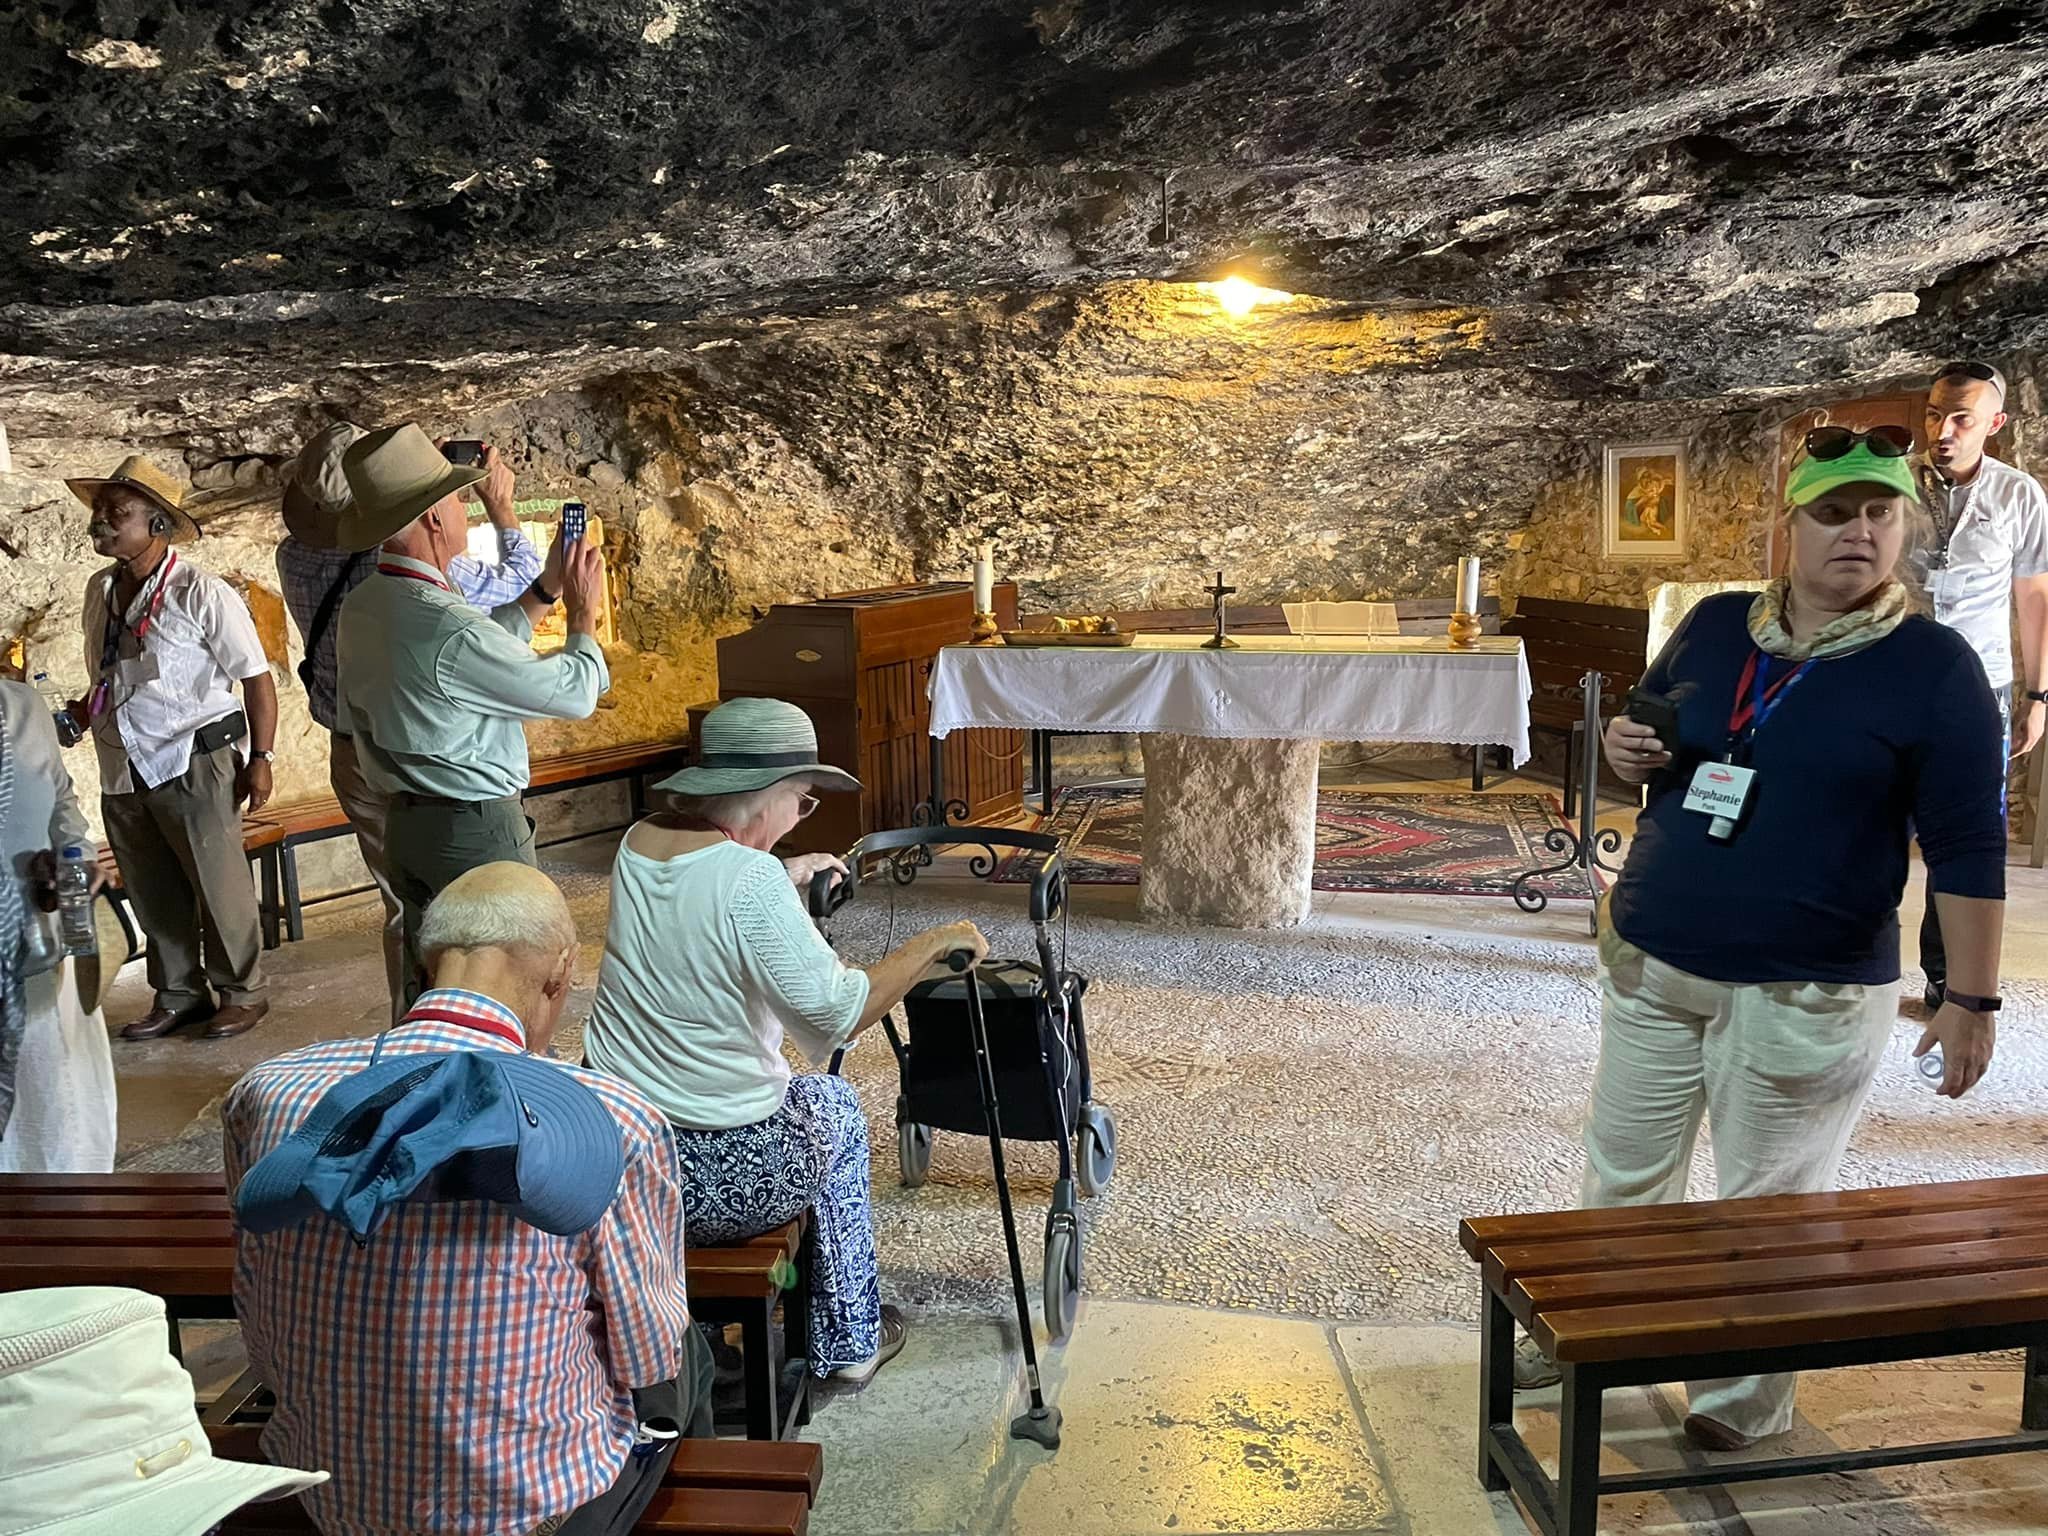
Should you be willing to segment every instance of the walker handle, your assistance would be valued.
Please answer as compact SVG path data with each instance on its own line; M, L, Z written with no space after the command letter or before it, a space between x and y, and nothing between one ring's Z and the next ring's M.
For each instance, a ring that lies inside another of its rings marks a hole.
M976 963L976 956L972 949L965 948L952 951L945 956L945 963L952 972L963 973L973 968Z

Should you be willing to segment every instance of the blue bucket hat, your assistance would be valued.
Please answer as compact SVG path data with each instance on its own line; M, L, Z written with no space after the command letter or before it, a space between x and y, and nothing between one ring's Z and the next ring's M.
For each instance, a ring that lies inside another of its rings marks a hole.
M269 1233L325 1213L361 1240L373 1232L402 1203L485 1200L506 1206L519 1219L552 1235L575 1235L597 1224L613 1201L624 1169L619 1125L596 1094L557 1064L523 1054L460 1051L384 1058L330 1087L297 1129L249 1169L235 1195L236 1220L248 1232Z

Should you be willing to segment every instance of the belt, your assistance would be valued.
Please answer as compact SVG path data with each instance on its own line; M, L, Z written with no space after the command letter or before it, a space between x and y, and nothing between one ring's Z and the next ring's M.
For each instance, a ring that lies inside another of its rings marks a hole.
M473 810L510 803L518 804L519 796L494 797L483 800L469 800L403 791L394 794L391 798L394 803L410 807L431 806L465 810Z

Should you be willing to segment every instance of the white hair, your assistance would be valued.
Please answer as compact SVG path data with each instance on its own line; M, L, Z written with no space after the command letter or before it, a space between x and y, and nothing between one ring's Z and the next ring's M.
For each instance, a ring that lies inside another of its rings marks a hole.
M716 795L674 795L670 799L676 813L724 826L743 827L765 812L772 801L782 792L793 787L800 792L807 790L812 782L809 776L798 774L756 790Z
M491 948L554 957L578 942L574 922L563 897L551 884L544 889L536 884L527 889L464 889L460 884L444 891L425 909L418 944L430 971L445 951Z

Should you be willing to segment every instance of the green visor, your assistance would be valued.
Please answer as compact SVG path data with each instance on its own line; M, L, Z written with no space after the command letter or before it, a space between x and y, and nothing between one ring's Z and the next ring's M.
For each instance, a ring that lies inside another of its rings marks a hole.
M1803 455L1792 468L1787 480L1786 501L1791 507L1802 507L1836 488L1853 483L1875 484L1918 503L1919 494L1910 457L1886 456L1872 452L1867 443L1859 442L1847 453L1832 459L1817 459Z

